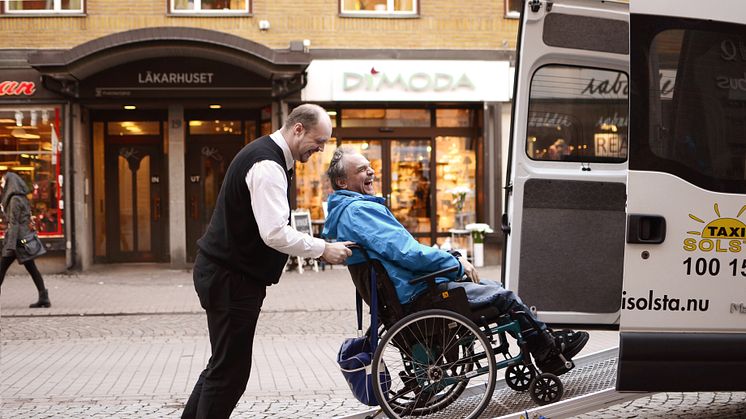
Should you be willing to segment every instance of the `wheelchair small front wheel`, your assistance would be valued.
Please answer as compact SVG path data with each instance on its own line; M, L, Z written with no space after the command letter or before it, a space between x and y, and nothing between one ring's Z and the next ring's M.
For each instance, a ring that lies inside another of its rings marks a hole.
M525 364L516 364L508 367L505 372L505 379L507 386L516 391L526 391L536 376L536 372L533 367Z
M564 389L562 382L556 375L549 373L542 373L534 378L529 385L529 390L530 396L538 405L545 405L559 401L563 397Z
M405 416L463 418L477 418L490 402L495 387L496 363L490 342L478 327L464 316L450 311L433 309L412 314L400 320L384 335L379 343L372 363L373 389L380 406L389 418L397 418Z

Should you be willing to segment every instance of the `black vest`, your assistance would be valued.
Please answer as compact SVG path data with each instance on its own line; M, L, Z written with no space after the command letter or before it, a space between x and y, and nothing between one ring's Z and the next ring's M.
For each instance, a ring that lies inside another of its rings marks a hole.
M278 282L289 255L277 251L267 246L260 237L258 227L251 205L251 197L246 182L246 175L255 163L266 160L274 161L285 170L286 164L282 149L268 136L264 136L247 145L236 155L230 164L220 190L211 220L206 232L197 242L200 252L214 262L226 268L244 275L247 279L270 285ZM291 174L288 170L287 175L289 185Z

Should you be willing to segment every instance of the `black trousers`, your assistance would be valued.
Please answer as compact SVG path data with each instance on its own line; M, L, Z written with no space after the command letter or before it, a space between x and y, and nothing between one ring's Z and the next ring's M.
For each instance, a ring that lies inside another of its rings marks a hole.
M34 283L36 287L38 292L41 293L45 288L44 282L41 274L36 266L34 261L31 260L23 264L26 269L31 276ZM3 256L0 260L0 287L4 281L7 271L11 265L16 259L15 255L10 256Z
M250 374L253 342L257 321L266 292L266 286L246 279L240 274L218 266L202 255L198 253L193 270L194 284L202 306L206 310L208 327L212 353L207 365L200 375L182 414L182 419L215 419L228 418L245 390Z

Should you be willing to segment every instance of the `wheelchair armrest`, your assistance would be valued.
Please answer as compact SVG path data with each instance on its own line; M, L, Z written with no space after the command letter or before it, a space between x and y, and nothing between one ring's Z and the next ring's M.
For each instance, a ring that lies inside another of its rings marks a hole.
M428 281L430 286L435 286L434 279L437 277L451 272L458 271L460 265L455 265L455 266L448 268L435 272L410 280L408 284L413 285L423 281Z

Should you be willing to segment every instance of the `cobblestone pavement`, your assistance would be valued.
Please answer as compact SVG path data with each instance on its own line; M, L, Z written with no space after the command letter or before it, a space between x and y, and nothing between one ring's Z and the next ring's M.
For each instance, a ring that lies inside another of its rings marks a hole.
M81 274L46 276L53 306L46 310L27 309L34 296L32 282L25 276L8 276L2 288L0 329L0 418L178 418L194 381L209 357L206 321L193 290L189 272L155 265L117 265ZM342 339L354 335L354 291L345 270L337 268L325 272L287 273L277 286L270 287L257 330L252 376L233 417L240 418L328 418L348 415L367 410L353 399L336 366L335 356ZM694 417L746 418L746 393L665 393L583 415L578 418L647 418ZM592 332L591 341L584 354L616 345L616 332ZM489 267L481 272L483 277L499 278L499 267Z

